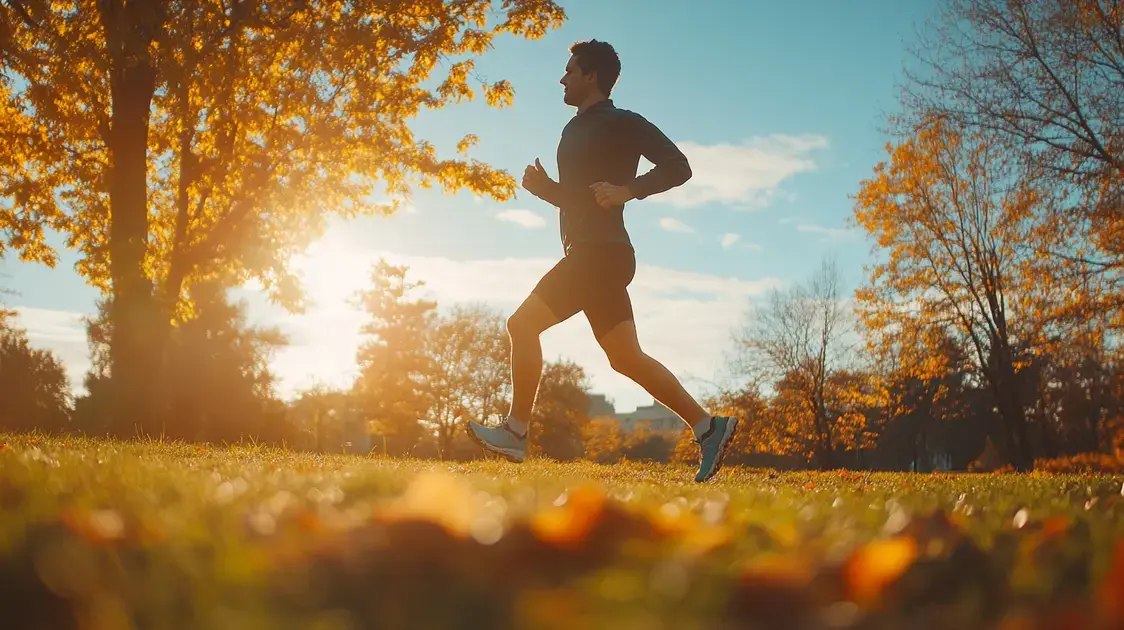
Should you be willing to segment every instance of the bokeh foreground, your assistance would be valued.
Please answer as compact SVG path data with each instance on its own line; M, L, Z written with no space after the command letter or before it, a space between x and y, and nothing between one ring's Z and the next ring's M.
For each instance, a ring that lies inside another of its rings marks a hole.
M687 465L560 463L540 459L518 466L491 460L457 463L297 453L266 447L221 447L10 435L0 437L0 601L8 628L662 628L1120 628L1124 621L1124 476L1103 474L933 474L828 472L786 473L741 468L725 469L714 484L695 485Z

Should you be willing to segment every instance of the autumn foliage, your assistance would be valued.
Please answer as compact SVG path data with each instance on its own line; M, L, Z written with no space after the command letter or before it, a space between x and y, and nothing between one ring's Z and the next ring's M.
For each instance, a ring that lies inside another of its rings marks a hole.
M301 306L300 288L288 265L291 255L319 236L328 217L390 212L412 184L508 199L514 191L514 178L474 159L443 157L410 130L408 122L420 112L475 97L473 66L498 33L536 38L562 23L564 11L550 0L512 0L494 14L491 1L392 4L342 1L155 2L24 0L0 6L0 138L0 197L14 201L14 210L0 209L0 228L7 234L0 251L11 248L23 259L53 264L58 257L44 239L47 228L65 234L66 246L81 252L77 270L106 296L113 327L109 347L122 432L149 432L158 409L169 331L193 311L195 284L216 279L229 287L256 278L273 298L292 310ZM479 86L490 106L511 104L514 86L501 80ZM467 133L457 149L466 154L476 139Z

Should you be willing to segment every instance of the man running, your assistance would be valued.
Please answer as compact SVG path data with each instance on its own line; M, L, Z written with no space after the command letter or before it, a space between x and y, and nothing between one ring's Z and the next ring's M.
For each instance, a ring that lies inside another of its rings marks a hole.
M637 113L616 108L609 97L622 68L617 53L610 44L594 40L574 44L561 83L564 87L564 102L578 110L563 130L557 151L559 182L551 180L537 158L525 171L521 184L526 190L559 209L564 256L542 279L506 323L511 341L512 403L505 421L495 428L469 421L469 434L485 448L519 463L525 459L528 427L543 366L540 333L583 311L614 370L630 378L691 426L702 455L695 481L708 481L718 470L736 428L738 419L712 416L688 394L675 376L658 361L644 353L639 346L628 289L636 269L635 253L624 224L623 213L627 201L649 197L685 183L693 174L685 156L658 128ZM641 154L655 166L649 172L636 177Z

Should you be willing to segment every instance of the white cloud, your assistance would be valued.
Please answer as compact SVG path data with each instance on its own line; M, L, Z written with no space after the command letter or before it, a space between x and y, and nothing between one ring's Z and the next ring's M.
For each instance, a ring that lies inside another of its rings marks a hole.
M733 249L735 248L752 252L758 252L762 251L761 244L743 241L740 234L734 233L726 233L718 238L721 245L724 249Z
M84 391L83 380L91 364L88 354L87 337L83 319L87 314L65 311L22 306L13 306L16 315L12 324L25 330L31 347L52 352L64 365L73 391Z
M795 227L798 231L807 233L818 234L822 236L821 240L825 242L832 242L849 239L859 236L859 231L853 228L837 227L832 227L809 223L800 223Z
M683 142L678 145L691 163L693 176L686 184L652 197L653 201L681 207L693 207L710 203L724 204L743 209L752 209L768 205L775 196L786 193L778 190L784 181L798 174L815 170L814 152L828 147L829 141L825 136L814 134L792 135L774 134L769 136L751 138L739 144L723 144L705 145L692 142Z
M499 220L513 223L529 229L535 229L543 227L547 224L544 217L533 211L525 209L510 209L498 212L495 216Z
M691 233L695 230L680 220L672 217L664 217L659 220L659 226L666 231L676 233Z

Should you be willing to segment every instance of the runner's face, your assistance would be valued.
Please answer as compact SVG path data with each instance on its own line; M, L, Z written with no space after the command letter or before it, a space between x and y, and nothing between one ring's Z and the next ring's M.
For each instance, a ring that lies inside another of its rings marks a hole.
M596 87L596 77L594 73L583 75L575 56L572 55L567 63L565 73L559 82L565 87L563 96L565 104L576 106L582 103Z

